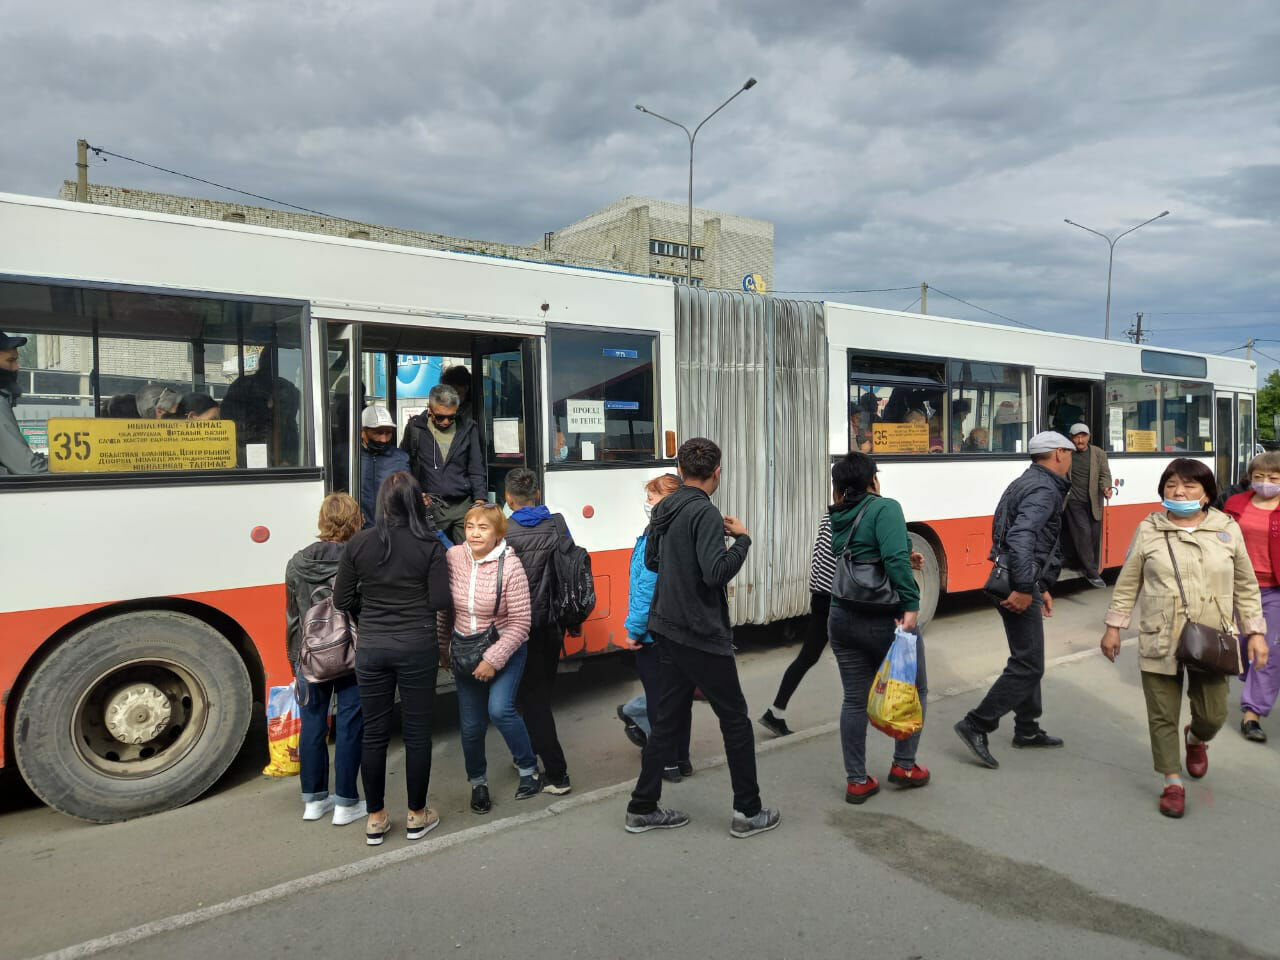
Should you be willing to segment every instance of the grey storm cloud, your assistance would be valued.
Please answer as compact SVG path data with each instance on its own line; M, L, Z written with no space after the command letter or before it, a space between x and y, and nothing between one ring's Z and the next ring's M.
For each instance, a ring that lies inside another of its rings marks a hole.
M1085 4L890 0L587 2L228 2L138 0L126 6L72 0L8 9L0 44L0 102L6 118L0 190L50 196L72 172L74 140L79 136L120 153L337 215L470 237L528 242L628 193L683 199L688 155L682 133L632 110L635 102L693 124L753 75L760 81L699 134L694 195L698 204L775 221L777 288L816 291L918 285L921 281L1026 323L1069 332L1101 333L1107 245L1061 222L1066 217L1115 233L1168 208L1172 215L1117 244L1112 314L1116 331L1143 309L1161 345L1221 350L1280 329L1280 131L1274 107L1280 93L1280 8L1268 1ZM207 187L113 159L92 164L91 177L123 186L221 196ZM843 297L902 309L913 292ZM939 295L929 309L978 318L986 316Z

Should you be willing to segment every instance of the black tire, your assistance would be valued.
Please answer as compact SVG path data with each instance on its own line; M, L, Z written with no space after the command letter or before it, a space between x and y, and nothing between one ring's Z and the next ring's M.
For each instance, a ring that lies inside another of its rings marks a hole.
M920 608L918 618L918 626L922 628L930 622L935 615L941 588L939 561L932 545L920 534L909 531L911 550L920 553L924 556L924 569L913 572L920 590Z
M245 739L251 717L252 695L249 675L238 653L218 631L193 617L167 611L144 611L111 617L85 627L62 642L33 672L16 707L13 739L17 764L28 785L44 802L63 813L92 822L117 822L179 807L203 794L231 764ZM140 720L141 726L120 727L121 717ZM135 691L142 701L121 699L123 691ZM118 741L112 730L137 738Z

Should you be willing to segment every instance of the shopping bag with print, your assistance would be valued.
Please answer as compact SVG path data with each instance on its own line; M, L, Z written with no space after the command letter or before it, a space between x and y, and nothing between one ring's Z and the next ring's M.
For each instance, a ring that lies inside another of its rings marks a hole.
M271 688L267 706L267 721L270 763L263 770L264 775L275 777L295 776L300 772L299 748L301 721L295 690L295 684L284 686Z
M923 711L916 682L917 672L917 636L898 627L891 648L875 676L867 707L869 721L875 727L895 739L907 739L920 730L923 724Z

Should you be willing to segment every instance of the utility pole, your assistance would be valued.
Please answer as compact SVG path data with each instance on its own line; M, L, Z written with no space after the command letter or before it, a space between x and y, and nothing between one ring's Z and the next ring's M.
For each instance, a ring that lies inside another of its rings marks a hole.
M88 144L86 140L80 138L77 142L77 179L76 198L78 202L88 202L89 198L88 185Z
M1136 317L1136 326L1131 326L1125 335L1134 343L1139 344L1144 343L1148 339L1142 328L1143 312L1137 312Z
M1251 361L1254 347L1255 339L1251 337L1247 340L1246 347L1246 359Z
M927 314L927 302L928 286L927 282L922 282L920 286L921 291L920 300L920 312L922 315Z

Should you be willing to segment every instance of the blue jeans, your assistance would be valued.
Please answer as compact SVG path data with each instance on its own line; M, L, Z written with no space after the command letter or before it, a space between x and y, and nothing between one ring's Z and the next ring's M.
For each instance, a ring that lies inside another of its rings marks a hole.
M462 745L467 778L472 785L487 784L487 763L485 749L485 738L490 720L497 727L511 752L521 776L537 773L537 762L526 726L515 706L515 699L527 658L527 646L522 645L490 682L484 683L469 676L456 678Z
M357 777L361 762L364 721L357 681L354 674L324 683L312 683L299 679L298 683L306 692L307 704L300 704L301 726L299 749L301 791L305 802L324 800L329 794L328 714L332 696L337 695L336 736L334 764L336 775L336 805L353 806L358 803Z

